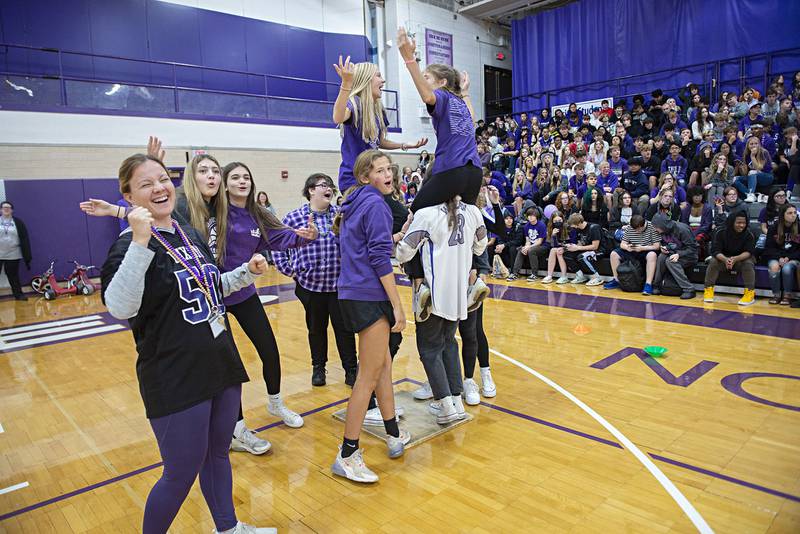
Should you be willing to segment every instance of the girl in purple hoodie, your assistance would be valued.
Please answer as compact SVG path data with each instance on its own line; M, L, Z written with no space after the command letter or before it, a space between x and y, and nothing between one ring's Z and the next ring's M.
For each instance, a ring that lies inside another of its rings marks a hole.
M357 482L370 483L378 480L378 476L365 465L359 445L359 436L372 392L376 395L386 431L389 456L395 459L403 454L405 445L410 439L410 433L397 427L391 375L390 335L398 336L405 327L405 315L395 283L393 269L390 261L392 250L392 213L383 196L393 192L392 162L388 156L377 150L366 150L356 160L353 170L357 185L348 192L334 223L334 231L339 233L341 256L341 270L337 284L341 310L346 326L358 335L359 370L348 405L343 442L332 466L332 473Z

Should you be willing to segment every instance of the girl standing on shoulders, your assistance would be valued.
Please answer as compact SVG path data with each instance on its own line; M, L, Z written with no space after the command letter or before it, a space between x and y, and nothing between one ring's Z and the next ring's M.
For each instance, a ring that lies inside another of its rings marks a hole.
M346 326L351 331L358 333L359 369L347 408L343 442L332 466L332 473L357 482L369 483L378 481L378 476L365 465L359 445L360 434L372 392L376 394L387 437L388 454L392 459L401 456L410 438L408 431L398 429L391 375L390 336L398 337L405 326L405 315L395 283L391 261L392 247L392 213L383 196L393 192L391 159L378 150L367 150L358 157L353 170L359 184L348 193L334 224L334 231L339 233L341 256L341 272L337 283L339 301Z
M342 82L333 109L333 121L340 126L342 138L341 149L342 162L340 166L338 182L339 190L343 193L356 184L353 169L357 156L366 150L379 148L391 150L398 149L405 151L410 148L419 148L427 143L427 138L422 138L415 143L397 143L386 138L386 131L389 123L381 99L382 88L385 82L376 64L364 62L355 64L350 62L349 56L343 61L339 55L339 63L333 65Z

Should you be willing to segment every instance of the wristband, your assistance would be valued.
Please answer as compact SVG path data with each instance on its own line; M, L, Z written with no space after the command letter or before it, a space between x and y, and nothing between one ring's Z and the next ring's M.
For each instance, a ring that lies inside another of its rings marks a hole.
M409 64L416 63L417 61L415 57L414 59L406 60L405 59L405 64Z
M340 89L346 91L350 91L352 90L352 86L349 88L347 88L342 85L341 84Z

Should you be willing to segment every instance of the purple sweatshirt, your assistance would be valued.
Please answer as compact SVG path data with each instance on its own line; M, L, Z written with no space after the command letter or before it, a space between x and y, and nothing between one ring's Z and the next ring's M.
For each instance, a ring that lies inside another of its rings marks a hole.
M392 272L391 258L392 248L392 217L391 210L380 192L370 184L353 190L341 207L343 218L340 225L341 272L338 279L338 298L342 300L387 301L388 297L379 278Z
M265 249L277 250L281 251L306 245L311 242L300 237L291 229L283 229L269 230L266 241L262 236L258 225L255 220L245 208L240 208L229 204L228 223L226 235L226 246L223 270L225 272L231 271L250 261L253 254ZM224 298L224 304L228 306L239 304L256 293L255 285L250 285L242 290L235 292Z

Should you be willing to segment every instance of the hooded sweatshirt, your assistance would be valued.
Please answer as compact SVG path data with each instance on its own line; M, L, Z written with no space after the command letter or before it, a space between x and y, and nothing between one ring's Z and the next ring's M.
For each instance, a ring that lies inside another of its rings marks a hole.
M688 226L682 223L674 221L663 214L659 213L654 216L652 222L654 228L662 230L661 241L662 246L670 249L670 254L677 253L680 259L686 262L696 262L698 258L698 245L692 232Z
M629 192L634 200L638 200L640 196L648 195L649 189L649 178L640 170L636 173L630 171L624 174L621 184L622 188Z
M379 279L393 271L390 259L392 251L392 213L380 192L370 184L358 188L352 192L344 202L341 209L342 217L340 226L341 271L337 284L340 300L387 301L388 297Z
M736 232L734 228L736 217L729 217L726 221L725 228L715 234L712 247L713 255L722 254L727 257L737 256L745 251L750 253L752 259L755 254L755 238L747 225L742 232Z

